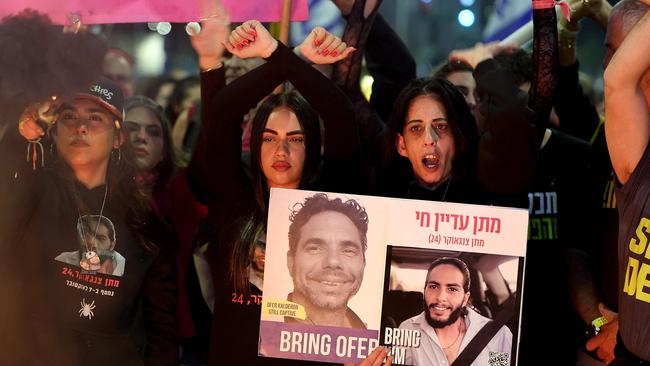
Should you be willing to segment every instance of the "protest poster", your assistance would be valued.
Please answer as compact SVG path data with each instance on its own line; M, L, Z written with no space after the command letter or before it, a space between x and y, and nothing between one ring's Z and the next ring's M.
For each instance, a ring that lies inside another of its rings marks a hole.
M295 190L272 189L270 199L259 345L259 356L341 363L360 363L378 344L388 347L396 365L427 365L442 362L450 348L458 356L474 339L486 338L485 345L470 363L477 365L515 365L518 339L528 220L528 211L519 209ZM493 333L480 332L488 322L495 329ZM449 331L455 329L456 336L448 341Z

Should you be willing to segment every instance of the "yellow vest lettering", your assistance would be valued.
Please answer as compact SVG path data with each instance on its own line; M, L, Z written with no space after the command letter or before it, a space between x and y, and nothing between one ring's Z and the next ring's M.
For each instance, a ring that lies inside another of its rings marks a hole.
M636 283L639 267L639 262L637 259L630 257L628 261L625 277L624 288L624 292L633 297L636 290Z
M639 223L636 230L636 236L638 239L638 243L636 238L631 238L629 246L630 251L634 253L639 255L643 254L646 250L647 246L647 239L646 232L650 232L650 220L646 218L642 218ZM646 258L650 258L650 251L646 254Z
M646 263L640 263L636 258L629 257L625 277L623 292L630 296L634 296L638 300L648 303L650 303L650 265Z
M636 293L636 298L641 301L648 303L650 303L650 292L643 291L646 288L650 288L650 279L647 277L650 273L650 265L643 263L639 272L637 280Z

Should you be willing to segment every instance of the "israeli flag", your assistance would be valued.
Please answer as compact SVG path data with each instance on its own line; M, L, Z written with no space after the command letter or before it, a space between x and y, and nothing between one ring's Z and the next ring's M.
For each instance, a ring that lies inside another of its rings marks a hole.
M308 0L309 14L309 19L304 22L292 22L290 30L290 44L295 46L300 44L313 29L315 26L320 26L336 36L342 36L346 24L338 8L329 0Z
M532 2L529 0L495 0L495 10L489 18L483 33L483 38L484 42L501 41L527 23L532 19Z

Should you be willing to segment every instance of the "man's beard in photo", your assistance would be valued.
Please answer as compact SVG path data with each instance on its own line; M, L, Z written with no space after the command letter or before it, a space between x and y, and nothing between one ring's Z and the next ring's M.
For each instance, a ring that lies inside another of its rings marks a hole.
M100 262L103 263L107 260L115 261L115 251L113 250L109 250L97 249L96 252L100 259Z
M430 307L432 307L436 304L432 304L429 306L424 302L424 310L425 318L427 322L431 327L436 328L443 328L447 326L452 324L458 320L461 314L464 314L463 309L463 305L453 310L447 320L436 320L431 317L430 312Z

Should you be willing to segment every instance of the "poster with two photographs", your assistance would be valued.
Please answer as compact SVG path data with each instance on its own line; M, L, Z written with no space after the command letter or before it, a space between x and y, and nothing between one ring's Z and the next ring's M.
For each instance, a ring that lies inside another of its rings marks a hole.
M527 210L496 207L295 190L273 189L271 193L266 240L259 355L265 357L358 364L377 346L382 345L389 349L396 365L446 365L454 362L475 365L516 365L528 217Z

